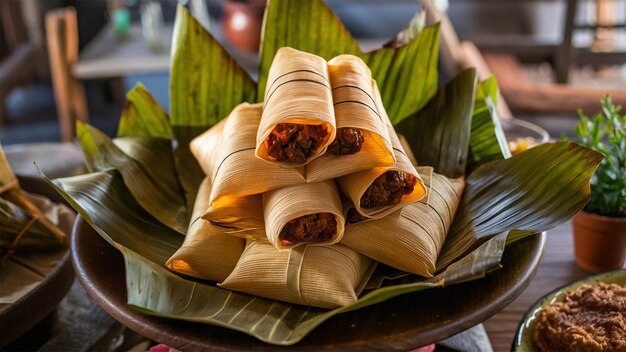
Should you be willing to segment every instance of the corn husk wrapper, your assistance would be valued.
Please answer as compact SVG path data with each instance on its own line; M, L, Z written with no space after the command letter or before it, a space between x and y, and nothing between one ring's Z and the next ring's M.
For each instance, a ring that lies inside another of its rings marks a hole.
M166 263L167 268L180 274L200 279L221 282L230 274L235 267L245 247L246 240L241 238L225 234L221 228L202 218L201 215L207 211L209 205L207 197L197 196L195 202L190 225L183 244ZM209 193L211 184L206 179L200 184L199 195Z
M289 221L302 216L318 213L329 213L334 214L337 224L337 230L335 234L329 241L317 243L311 245L326 245L339 242L343 236L345 224L341 201L338 190L335 184L332 180L328 181L291 186L268 192L263 195L263 207L267 238L269 242L278 249L286 249L299 245L296 243L287 245L282 243L279 238L280 233L283 228Z
M303 245L284 251L278 251L269 244L265 244L258 242L251 242L247 247L232 274L218 286L223 288L283 301L329 309L350 304L356 301L358 296L374 270L376 262L344 246L339 245L323 246Z
M432 277L435 271L437 258L441 249L459 203L464 187L464 179L450 179L440 174L432 173L432 167L418 168L429 188L429 196L418 202L410 204L381 219L370 220L348 225L341 244L353 249L371 258L398 269L425 277Z
M256 194L294 184L305 182L303 168L284 168L278 165L261 160L255 157L255 147L256 135L261 117L262 105L243 103L236 107L232 112L229 117L193 140L190 145L191 151L197 159L207 176L211 177L212 188L209 200L210 204L222 197L229 196L240 196Z
M246 196L229 196L221 197L215 202L202 214L202 218L210 222L217 227L224 233L230 235L237 236L242 238L267 242L265 231L263 215L262 196L261 194ZM208 200L209 194L202 195L200 192L197 197L206 197ZM208 178L205 178L203 182L209 182Z
M304 165L324 153L328 145L334 140L336 131L335 116L327 64L325 60L318 56L290 48L285 47L278 50L274 59L268 75L268 84L266 88L264 106L256 140L256 157L288 167L295 167ZM278 123L287 123L311 125L324 125L327 130L327 134L316 151L309 156L306 161L300 164L295 164L287 161L279 162L268 155L266 140Z
M378 167L358 172L338 178L338 182L344 193L354 205L356 210L362 215L369 218L379 219L399 209L408 204L414 203L426 196L427 190L419 174L404 149L385 112L384 117L387 125L396 161L394 165L386 167ZM367 189L373 182L378 177L388 171L400 171L417 177L417 182L412 193L404 196L398 204L391 206L371 208L362 208L359 201ZM382 105L379 94L376 94L376 99ZM379 91L376 89L375 94Z
M306 173L307 181L314 182L337 177L376 167L391 166L396 162L386 122L386 113L380 111L385 109L381 102L376 99L378 89L371 77L371 72L365 63L358 57L351 55L341 55L332 59L328 64L332 89L337 129L348 127L360 129L364 141L360 151L354 154L344 155L334 155L326 154L314 160L307 164Z

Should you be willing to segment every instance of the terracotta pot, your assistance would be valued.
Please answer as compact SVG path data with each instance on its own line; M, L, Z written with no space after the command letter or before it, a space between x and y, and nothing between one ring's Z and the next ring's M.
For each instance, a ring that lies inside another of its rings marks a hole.
M222 28L225 36L234 47L246 52L256 52L259 48L264 11L265 5L265 1L246 1L226 0L224 3L224 15L222 23Z
M601 216L582 211L573 218L574 248L576 263L582 268L591 272L601 272L615 269L622 268L626 259L626 218L616 218Z

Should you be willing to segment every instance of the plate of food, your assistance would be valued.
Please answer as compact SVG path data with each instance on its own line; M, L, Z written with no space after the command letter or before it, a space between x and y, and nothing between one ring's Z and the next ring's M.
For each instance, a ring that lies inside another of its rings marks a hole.
M543 249L546 230L570 219L589 199L589 180L602 155L570 142L546 143L511 157L502 129L488 103L498 98L495 78L478 83L475 69L464 70L438 89L438 24L425 26L417 20L390 46L365 53L323 1L272 0L267 5L258 77L256 82L181 5L178 9L173 35L169 114L141 84L129 91L116 139L80 122L76 131L90 174L48 181L82 215L71 247L79 278L96 302L126 324L155 339L182 348L272 349L279 345L305 349L366 347L378 342L380 348L408 349L447 337L487 318L520 293L531 279Z
M66 205L61 197L40 178L19 177L14 174L5 156L2 146L0 146L0 338L0 346L5 347L35 326L53 311L70 288L74 280L68 248L70 233L76 216Z
M528 311L518 327L512 350L520 352L544 351L587 350L622 351L626 349L626 271L622 269L591 276L556 289L538 300Z

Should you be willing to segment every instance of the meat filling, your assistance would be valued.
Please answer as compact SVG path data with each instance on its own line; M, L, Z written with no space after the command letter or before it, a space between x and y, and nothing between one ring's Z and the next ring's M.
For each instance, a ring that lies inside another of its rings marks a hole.
M294 163L302 163L316 151L328 133L326 129L323 125L308 125L283 123L276 126L267 139L268 155L278 161L288 161Z
M299 242L308 243L317 243L330 240L337 231L337 222L335 216L330 213L316 213L299 217L288 222L280 232L279 238L283 244L287 244Z
M567 294L561 302L557 302L543 308L541 312L537 315L533 339L541 351L626 351L626 287L621 285L601 283L593 285L584 285Z
M417 182L417 178L415 176L398 171L388 171L375 179L373 183L370 185L361 198L360 205L363 208L370 208L395 205L400 203L402 196L412 193Z
M351 128L341 128L337 130L337 135L334 141L329 145L328 149L328 153L338 155L343 155L354 154L360 151L362 147L364 139L362 134L359 129Z

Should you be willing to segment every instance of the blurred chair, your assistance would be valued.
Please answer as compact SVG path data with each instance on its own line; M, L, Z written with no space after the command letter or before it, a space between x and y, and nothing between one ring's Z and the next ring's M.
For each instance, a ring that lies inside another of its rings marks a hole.
M4 124L8 122L9 118L7 110L5 106L5 100L14 87L27 84L36 77L37 71L37 51L34 45L30 43L21 10L20 3L16 1L0 1L0 47L0 124ZM1 52L6 49L6 53Z
M71 68L78 60L79 47L76 11L74 8L64 8L51 11L46 14L45 23L50 68L61 133L61 140L66 143L71 142L75 134L75 124L76 120L87 122L88 116L86 98L83 83L72 76Z

